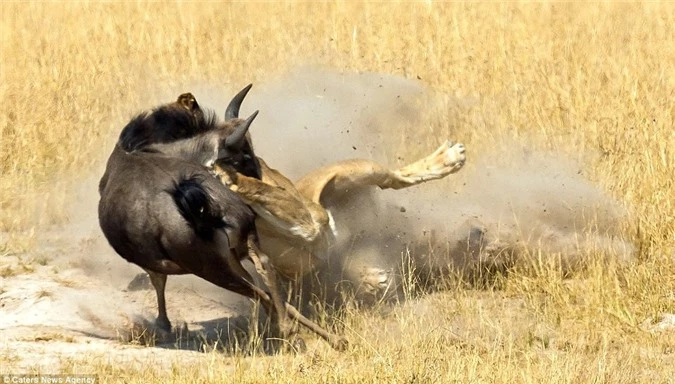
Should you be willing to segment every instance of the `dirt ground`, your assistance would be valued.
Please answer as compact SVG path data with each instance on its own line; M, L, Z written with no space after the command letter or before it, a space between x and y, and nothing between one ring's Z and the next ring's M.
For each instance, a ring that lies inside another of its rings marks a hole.
M226 347L248 331L253 307L250 301L191 276L171 276L167 288L167 306L170 318L177 331L171 335L158 333L151 325L157 312L155 291L146 284L129 288L129 284L141 270L117 256L109 247L96 227L92 227L91 235L67 236L72 227L44 233L36 250L26 255L4 257L2 268L4 277L0 280L0 354L14 372L56 372L63 362L73 358L103 356L110 361L147 361L148 357L156 357L158 361L183 360L213 346ZM186 334L182 328L185 322L189 330Z
M25 255L3 257L3 277L0 281L0 358L3 374L37 373L52 374L65 369L76 373L78 364L87 360L86 370L94 366L122 366L139 371L149 364L155 369L170 371L177 366L204 364L216 357L220 360L229 356L228 347L245 346L249 340L244 336L262 324L250 322L254 309L250 301L190 276L170 276L167 288L167 304L170 320L178 330L170 335L158 333L152 327L156 306L154 289L128 286L141 270L113 253L93 223L87 230L81 224L43 233L35 250ZM556 331L541 324L535 315L523 307L522 300L504 295L478 291L461 293L470 297L483 317L498 314L498 319L485 318L486 326L476 323L469 310L453 310L454 315L448 318L439 305L440 295L424 297L401 306L391 307L393 315L381 317L372 325L374 338L387 337L403 331L396 319L411 315L426 319L425 327L446 327L457 341L485 338L487 343L502 336L489 333L496 321L500 324L509 324L510 337L539 340L549 348L563 348L565 337L559 340ZM643 324L642 328L656 335L667 335L675 330L675 316L665 315L659 320ZM309 353L305 356L319 356L331 348L312 336L308 341ZM234 359L219 365L220 372L239 369ZM247 363L264 367L265 358L263 354ZM466 299L459 299L451 308ZM186 323L188 331L180 330ZM645 354L654 352L645 348ZM219 354L208 353L217 349Z

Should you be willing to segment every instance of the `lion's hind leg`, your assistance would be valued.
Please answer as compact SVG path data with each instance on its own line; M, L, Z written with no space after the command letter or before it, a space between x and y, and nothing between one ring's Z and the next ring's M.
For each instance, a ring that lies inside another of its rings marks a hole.
M296 185L298 190L307 198L316 202L322 202L322 197L327 188L338 193L348 192L359 187L376 186L382 189L400 189L416 185L427 181L439 179L456 172L463 167L466 159L464 144L447 141L431 154L415 162L397 170L390 170L370 160L345 160L316 169L303 177Z
M418 184L426 181L439 179L456 172L463 167L466 159L464 144L458 143L453 143L450 141L445 141L436 151L424 158L393 172L394 173L396 182L392 183L391 188L398 189Z

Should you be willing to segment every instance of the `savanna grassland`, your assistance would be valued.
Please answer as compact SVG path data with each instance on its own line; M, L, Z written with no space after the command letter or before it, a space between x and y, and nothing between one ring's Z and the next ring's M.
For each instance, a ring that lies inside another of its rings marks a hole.
M176 94L192 83L220 83L229 90L275 78L299 66L312 65L339 71L372 71L411 78L438 92L481 100L461 126L447 126L452 110L438 111L430 123L437 134L464 141L471 157L480 148L501 146L494 137L525 138L536 149L552 151L584 162L583 173L629 210L621 232L636 248L635 263L615 263L610 255L589 255L588 264L568 277L553 267L514 271L494 289L451 288L381 313L350 309L342 321L353 348L343 354L322 348L301 355L253 356L207 353L189 361L178 358L166 364L114 364L105 358L77 357L62 360L62 372L97 373L102 382L327 382L379 383L386 382L674 382L675 378L675 330L655 332L649 330L665 313L675 313L675 7L669 2L568 4L564 3L362 3L332 1L319 4L286 2L249 4L112 2L65 2L61 3L7 2L0 3L0 242L0 258L23 257L25 273L30 273L31 254L43 229L67 222L68 185L99 170L119 130L131 113L165 101L159 95ZM0 374L12 362L0 360Z

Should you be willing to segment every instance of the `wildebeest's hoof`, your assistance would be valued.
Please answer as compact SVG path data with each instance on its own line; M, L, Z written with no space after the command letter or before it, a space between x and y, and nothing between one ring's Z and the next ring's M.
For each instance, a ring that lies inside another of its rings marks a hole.
M170 333L172 331L172 327L170 321L167 319L157 318L155 322L155 325L157 329Z

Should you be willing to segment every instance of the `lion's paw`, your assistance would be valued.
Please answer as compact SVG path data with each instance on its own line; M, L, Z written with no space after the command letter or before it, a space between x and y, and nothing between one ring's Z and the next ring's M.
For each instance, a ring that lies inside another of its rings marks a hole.
M466 160L466 153L465 146L461 143L453 143L452 141L448 141L444 144L446 148L443 155L443 167L445 168L445 172L449 173L453 173L461 169L464 164Z
M454 143L449 140L444 143L433 153L418 163L413 165L422 169L412 171L411 175L416 174L418 178L424 181L429 180L439 179L456 172L462 168L466 160L466 153L465 146L460 143Z

